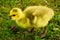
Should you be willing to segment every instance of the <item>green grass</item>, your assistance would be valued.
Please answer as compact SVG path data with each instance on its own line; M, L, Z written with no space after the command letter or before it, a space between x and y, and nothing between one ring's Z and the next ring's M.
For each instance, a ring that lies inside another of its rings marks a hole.
M42 0L0 0L0 40L60 40L60 1L58 0L47 0L47 4L46 1ZM33 5L31 6L36 5L45 5L51 8L53 8L55 15L52 19L53 20L50 20L49 24L47 26L48 30L47 28L47 32L44 38L40 38L39 33L43 30L39 30L39 32L37 31L31 32L33 33L29 32L26 32L24 33L25 30L18 27L18 25L14 22L16 21L8 20L7 19L9 15L10 10L15 7L18 7L22 9L23 10L28 6L29 6ZM13 25L15 25L17 28L18 29L20 30L16 33L13 32L10 27ZM58 28L58 30L53 30L54 28Z

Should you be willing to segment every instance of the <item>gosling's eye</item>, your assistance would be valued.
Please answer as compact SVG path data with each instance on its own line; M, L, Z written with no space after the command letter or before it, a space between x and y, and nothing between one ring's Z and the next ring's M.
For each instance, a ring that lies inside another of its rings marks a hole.
M16 15L11 15L14 16Z

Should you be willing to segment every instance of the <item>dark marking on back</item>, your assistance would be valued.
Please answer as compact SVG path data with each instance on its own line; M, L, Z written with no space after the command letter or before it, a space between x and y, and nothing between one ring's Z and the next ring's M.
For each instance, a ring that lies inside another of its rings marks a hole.
M31 24L32 24L34 17L30 12L29 14L27 14L28 19L29 19Z

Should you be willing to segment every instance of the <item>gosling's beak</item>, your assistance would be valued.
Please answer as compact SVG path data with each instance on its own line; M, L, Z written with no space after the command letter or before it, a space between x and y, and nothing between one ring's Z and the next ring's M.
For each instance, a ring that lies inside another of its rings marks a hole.
M10 20L11 18L11 16L10 16L6 19Z

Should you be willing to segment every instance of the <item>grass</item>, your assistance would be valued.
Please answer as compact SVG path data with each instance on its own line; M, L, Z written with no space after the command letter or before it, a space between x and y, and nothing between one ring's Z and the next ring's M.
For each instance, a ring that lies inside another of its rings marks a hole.
M0 0L0 40L60 40L60 0ZM29 6L33 5L31 6L36 5L45 5L53 9L55 14L56 15L52 18L47 26L48 30L47 28L47 32L44 38L40 38L39 34L42 30L37 31L30 33L32 32L25 32L25 30L18 27L18 25L14 22L16 21L8 20L7 19L9 15L10 10L15 7L18 7L22 9L23 10L28 6ZM16 33L13 32L10 27L13 25L15 25L17 28L18 29L20 30ZM55 29L54 31L54 28L58 28L58 30Z

